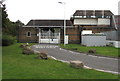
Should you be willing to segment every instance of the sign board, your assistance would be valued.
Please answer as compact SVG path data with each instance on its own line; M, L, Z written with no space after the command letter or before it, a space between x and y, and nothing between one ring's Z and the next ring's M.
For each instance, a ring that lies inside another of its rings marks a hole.
M65 35L65 42L64 40L65 44L68 44L68 35Z

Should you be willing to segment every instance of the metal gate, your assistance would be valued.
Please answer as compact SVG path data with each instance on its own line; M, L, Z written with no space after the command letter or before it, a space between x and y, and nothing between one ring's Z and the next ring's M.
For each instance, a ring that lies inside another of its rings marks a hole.
M60 32L55 30L54 28L45 28L41 29L41 31L39 33L39 43L53 43L58 44L60 41L59 42L60 38Z

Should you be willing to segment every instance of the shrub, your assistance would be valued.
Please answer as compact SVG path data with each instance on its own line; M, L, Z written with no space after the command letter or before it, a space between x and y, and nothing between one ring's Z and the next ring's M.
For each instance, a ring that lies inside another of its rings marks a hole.
M47 53L43 52L40 52L40 58L43 59L47 60L48 58Z
M71 48L71 50L78 50L78 48Z
M96 49L92 49L87 52L89 53L96 53Z
M15 43L15 37L14 37L10 35L3 35L2 38L2 46L7 46L11 45Z

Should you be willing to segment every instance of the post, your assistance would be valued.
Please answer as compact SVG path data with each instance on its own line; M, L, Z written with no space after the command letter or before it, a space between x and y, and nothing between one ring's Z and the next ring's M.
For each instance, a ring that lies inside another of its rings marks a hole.
M38 32L39 39L39 43L41 43L41 39L40 32L40 27L39 30L39 34Z
M102 10L102 18L104 18L104 10Z
M66 24L65 13L65 2L64 5L64 45L65 47L66 36L65 38L66 34Z
M1 1L0 3L0 37L1 39L0 44L2 47L2 5L3 5ZM2 81L2 48L0 48L0 80Z
M65 39L66 33L66 22L65 15L66 11L65 13L65 7L66 3L64 2L57 2L64 5L64 45L65 47L65 43L66 37Z

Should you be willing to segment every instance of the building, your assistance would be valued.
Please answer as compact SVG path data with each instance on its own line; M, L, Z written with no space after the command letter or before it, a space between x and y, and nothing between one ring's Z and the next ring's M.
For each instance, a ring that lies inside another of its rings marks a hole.
M111 31L102 32L106 35L106 38L107 44L113 46L117 48L120 48L120 15L114 15L113 18L112 22L113 21L112 25L115 29Z
M111 31L115 30L113 18L114 14L111 11L107 10L76 10L76 11L70 19L71 20L66 20L66 35L68 35L68 42L71 43L81 43L81 32L84 30L92 30L92 33L98 33L107 31ZM19 28L18 38L18 42L28 42L45 43L53 43L57 44L59 43L63 43L64 39L64 20L59 20L60 19L56 20L30 20L27 25L20 27Z

